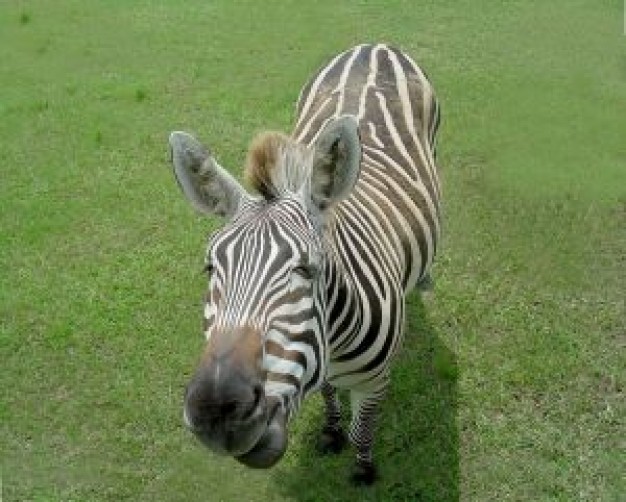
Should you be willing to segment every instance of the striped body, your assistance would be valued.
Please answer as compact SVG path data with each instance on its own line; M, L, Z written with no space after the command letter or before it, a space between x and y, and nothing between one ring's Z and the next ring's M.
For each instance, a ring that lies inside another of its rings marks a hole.
M326 379L335 386L365 389L385 385L388 362L398 344L402 331L404 294L428 273L433 260L439 235L439 182L435 165L435 135L439 119L439 108L430 84L423 73L410 58L395 49L382 45L362 45L340 54L318 72L302 90L297 106L298 119L292 136L299 142L311 144L327 122L333 117L350 114L358 118L363 155L360 177L351 195L336 208L334 221L327 228L325 238L335 262L327 277L329 303L327 320L331 357Z

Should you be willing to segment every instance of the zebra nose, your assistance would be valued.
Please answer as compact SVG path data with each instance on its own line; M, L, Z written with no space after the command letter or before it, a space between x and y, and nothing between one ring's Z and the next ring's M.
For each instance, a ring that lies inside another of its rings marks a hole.
M253 416L262 405L265 397L263 387L259 379L247 376L242 372L228 367L214 366L200 368L192 379L187 389L185 400L185 416L189 426L193 429L209 430L218 424L244 422Z

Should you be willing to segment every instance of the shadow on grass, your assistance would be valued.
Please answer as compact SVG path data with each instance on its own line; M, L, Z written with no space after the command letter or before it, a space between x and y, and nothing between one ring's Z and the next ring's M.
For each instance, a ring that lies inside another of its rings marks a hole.
M313 452L313 446L322 422L322 410L320 405L306 423L297 425L297 435L303 437L303 442L293 460L292 464L275 478L278 490L291 499L303 502L336 501L383 501L450 502L459 500L459 477L458 432L456 424L457 404L457 357L440 339L429 321L424 302L416 292L407 299L407 321L404 345L393 366L391 388L382 409L376 436L375 452L380 478L373 487L353 488L347 479L354 459L352 448L337 457L318 457Z

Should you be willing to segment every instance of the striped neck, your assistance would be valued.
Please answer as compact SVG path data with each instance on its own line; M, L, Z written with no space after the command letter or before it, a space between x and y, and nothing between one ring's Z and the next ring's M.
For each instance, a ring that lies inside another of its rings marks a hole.
M352 338L345 335L356 332L362 324L363 307L355 279L356 274L348 262L341 259L337 251L329 246L326 254L325 281L326 297L326 331L325 335L329 348L329 359L331 360L341 355L342 351Z

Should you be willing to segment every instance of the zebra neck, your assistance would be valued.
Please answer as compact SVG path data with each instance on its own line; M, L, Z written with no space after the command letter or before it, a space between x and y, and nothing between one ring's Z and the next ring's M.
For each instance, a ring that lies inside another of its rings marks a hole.
M335 259L329 260L326 270L326 296L327 300L326 321L326 335L331 360L340 354L341 350L358 329L362 322L362 302L353 278L354 274L349 267L335 256L330 255Z

